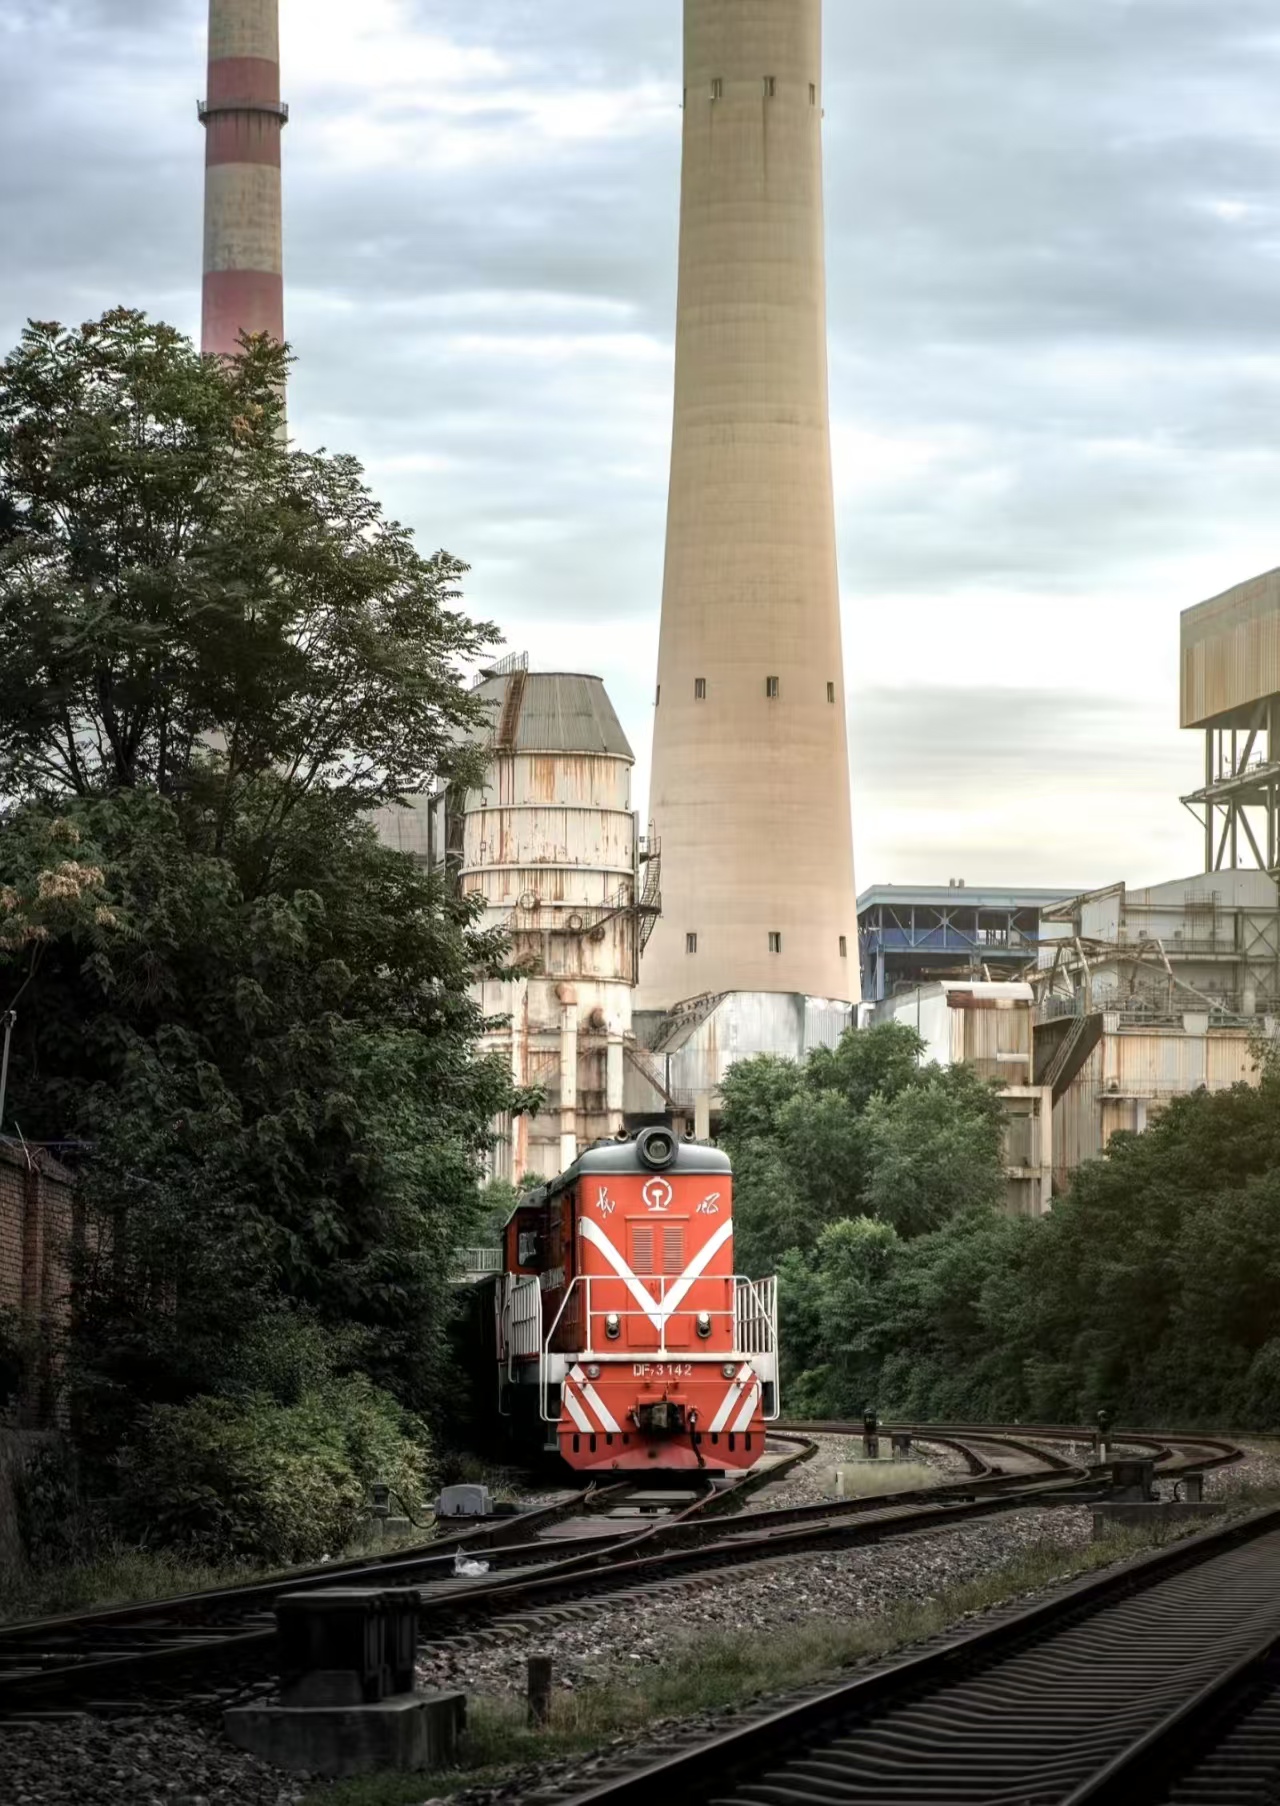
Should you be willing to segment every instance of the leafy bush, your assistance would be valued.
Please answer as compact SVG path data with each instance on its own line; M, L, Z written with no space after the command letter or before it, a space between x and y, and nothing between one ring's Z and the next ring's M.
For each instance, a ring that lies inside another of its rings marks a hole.
M199 1397L187 1405L153 1407L140 1437L120 1458L120 1517L127 1532L143 1542L180 1549L203 1561L249 1560L276 1566L316 1560L347 1545L366 1509L371 1483L380 1480L391 1485L416 1516L429 1486L429 1446L425 1427L361 1375L329 1380L305 1392L294 1404L281 1404L261 1392L240 1398Z
M30 1450L15 1469L13 1487L18 1534L27 1559L34 1572L46 1572L70 1563L91 1558L97 1544L97 1529L82 1497L76 1456L70 1445L60 1437L51 1436Z

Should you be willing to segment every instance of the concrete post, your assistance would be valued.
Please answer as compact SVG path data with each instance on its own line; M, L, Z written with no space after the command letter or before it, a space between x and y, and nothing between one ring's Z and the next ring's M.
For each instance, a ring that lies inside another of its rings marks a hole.
M235 356L241 332L266 333L278 341L284 338L281 169L281 134L288 114L280 99L278 0L210 0L208 97L199 112L206 129L205 231L202 346L206 354Z
M559 993L562 1002L560 1060L560 1171L566 1171L577 1158L578 1036L578 1007L573 987L563 986Z
M622 1034L611 1028L608 1034L606 1050L606 1105L608 1116L607 1132L614 1135L623 1127L624 1115L624 1046Z
M709 1141L711 1133L710 1122L710 1113L711 1095L705 1091L700 1091L695 1094L694 1107L694 1137L701 1142Z

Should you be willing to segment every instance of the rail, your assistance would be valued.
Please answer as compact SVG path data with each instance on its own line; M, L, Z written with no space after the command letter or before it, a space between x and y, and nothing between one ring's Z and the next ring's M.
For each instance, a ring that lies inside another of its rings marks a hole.
M710 1525L698 1527L697 1513L733 1510L747 1489L778 1478L787 1464L816 1452L810 1437L821 1426L807 1425L802 1450L777 1465L763 1466L726 1491L712 1489L677 1520L626 1529L602 1516L602 1535L573 1538L573 1555L547 1563L547 1543L533 1540L546 1525L597 1507L604 1514L616 1503L617 1488L591 1489L514 1519L499 1519L409 1551L301 1570L271 1581L0 1629L0 1717L64 1716L69 1706L142 1709L152 1688L166 1711L180 1694L207 1701L211 1687L265 1687L274 1672L274 1632L262 1624L263 1612L281 1591L334 1586L424 1586L423 1629L429 1636L451 1635L463 1624L498 1620L596 1597L766 1562L943 1528L1045 1497L1095 1488L1103 1476L1037 1451L1040 1473L1000 1471L989 1459L1003 1442L1015 1452L1034 1436L1087 1442L1093 1432L1076 1426L959 1427L907 1426L916 1436L966 1452L962 1438L977 1437L983 1452L968 1451L969 1478L946 1478L894 1495L766 1509L722 1536ZM1117 1428L1119 1441L1148 1441L1163 1473L1220 1466L1240 1456L1235 1446L1198 1433L1151 1438ZM483 1550L494 1570L477 1585L454 1575L457 1549ZM1181 1658L1194 1646L1184 1623L1177 1630ZM675 1795L658 1791L638 1795L645 1804L658 1797L675 1806ZM847 1437L860 1433L861 1424L830 1426Z

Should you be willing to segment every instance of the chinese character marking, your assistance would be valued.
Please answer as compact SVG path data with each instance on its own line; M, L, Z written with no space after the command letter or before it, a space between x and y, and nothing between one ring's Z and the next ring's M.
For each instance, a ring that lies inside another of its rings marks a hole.
M707 1196L698 1207L697 1214L708 1215L719 1215L719 1200L721 1193L712 1193Z
M672 1186L665 1179L655 1178L647 1182L642 1191L642 1197L650 1212L662 1214L670 1210L674 1195Z
M616 1211L616 1203L609 1198L607 1187L602 1185L598 1190L598 1195L594 1205L605 1218L611 1216Z

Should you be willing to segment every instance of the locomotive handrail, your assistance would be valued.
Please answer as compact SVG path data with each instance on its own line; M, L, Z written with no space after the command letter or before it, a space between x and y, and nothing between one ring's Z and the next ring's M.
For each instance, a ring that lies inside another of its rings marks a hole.
M543 1339L539 1357L539 1412L543 1422L556 1423L560 1418L549 1413L552 1360L564 1361L566 1373L576 1359L613 1359L631 1362L650 1354L654 1361L687 1361L696 1357L704 1363L748 1360L753 1356L776 1359L776 1279L753 1281L741 1275L704 1275L699 1286L720 1284L730 1288L730 1303L721 1309L699 1305L699 1312L712 1319L728 1317L735 1334L730 1350L693 1347L688 1344L672 1349L667 1346L668 1311L663 1310L668 1286L680 1284L680 1275L633 1275L634 1279L647 1290L658 1311L658 1347L651 1351L609 1346L599 1351L592 1345L595 1315L613 1315L622 1320L644 1318L651 1321L655 1313L640 1303L619 1308L611 1304L607 1313L592 1311L591 1290L594 1281L616 1288L627 1283L612 1275L578 1274L571 1281ZM582 1345L571 1357L551 1346L574 1293L579 1286L585 1288L585 1327ZM755 1312L744 1318L740 1306L747 1295L755 1302ZM766 1421L776 1421L780 1413L777 1403Z

